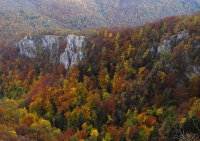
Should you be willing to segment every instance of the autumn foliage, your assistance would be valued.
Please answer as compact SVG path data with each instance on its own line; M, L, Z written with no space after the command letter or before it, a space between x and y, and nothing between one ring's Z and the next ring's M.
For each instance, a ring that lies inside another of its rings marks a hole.
M0 45L0 129L0 139L5 140L58 140L63 141L70 140L114 140L118 141L127 140L135 140L140 141L169 139L169 137L176 127L184 125L189 122L191 118L195 118L199 126L200 109L199 111L200 93L199 89L200 83L200 76L198 72L200 60L199 55L199 35L200 31L196 30L200 24L200 15L193 15L185 18L175 17L169 17L143 26L133 27L121 27L105 28L77 31L77 34L88 36L87 42L86 53L84 60L66 70L62 64L54 65L46 58L29 58L20 54L18 49L14 45L3 42ZM165 49L166 45L159 51L158 47L166 41L171 39L170 45L171 49L167 51ZM174 41L184 31L188 31L189 37ZM64 31L60 32L50 31L64 37L66 33ZM185 135L188 135L189 131L188 129ZM63 42L61 45L65 46Z

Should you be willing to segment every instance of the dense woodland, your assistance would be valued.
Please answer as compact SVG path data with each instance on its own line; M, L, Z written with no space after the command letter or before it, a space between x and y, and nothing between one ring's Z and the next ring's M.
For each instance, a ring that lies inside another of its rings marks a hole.
M13 141L19 140L22 141L32 140L43 141L69 141L76 141L80 140L93 141L97 140L108 141L118 141L133 140L137 141L158 140L172 140L187 139L191 140L200 138L200 76L199 72L195 73L191 70L191 66L200 67L200 50L199 46L200 42L200 15L197 14L185 17L169 17L143 26L133 27L122 27L104 28L89 30L76 31L76 33L87 37L87 45L85 49L87 54L84 60L77 65L70 67L67 71L62 64L54 66L43 56L33 59L19 54L19 50L14 45L14 41L29 34L51 34L63 36L69 32L65 30L58 30L30 32L20 34L11 41L2 41L0 45L1 49L0 62L0 139L4 140ZM155 50L164 40L176 36L180 32L185 30L189 31L189 37L175 42L171 50L159 53Z

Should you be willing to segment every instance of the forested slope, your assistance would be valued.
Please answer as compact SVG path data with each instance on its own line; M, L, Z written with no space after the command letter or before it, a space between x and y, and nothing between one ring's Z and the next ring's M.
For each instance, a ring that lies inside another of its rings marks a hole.
M169 0L108 0L110 1L102 0L40 0L0 0L0 29L1 41L3 37L3 39L12 38L13 33L18 35L25 32L31 31L37 29L54 29L59 30L60 28L77 29L85 29L105 27L120 26L134 26L148 23L171 15L178 16L188 14L190 14L199 10L200 4L199 0L175 0L177 1Z
M58 140L62 141L67 140L116 140L135 140L139 141L156 140L173 140L186 138L190 140L194 139L199 140L200 114L199 108L200 104L199 94L200 80L199 74L200 66L200 36L199 38L200 15L196 14L184 18L176 17L169 17L156 22L137 27L127 27L105 28L90 30L83 30L75 33L86 37L85 58L67 69L61 64L53 65L48 57L48 52L39 52L45 56L40 56L33 58L20 54L20 50L15 45L19 40L5 44L1 44L0 67L0 92L1 96L0 105L0 139L5 140ZM64 31L57 31L51 34L58 35L60 39L65 37L67 33ZM61 42L60 47L62 53L66 42ZM31 34L29 32L21 35L21 39L25 36ZM37 31L38 35L46 33Z

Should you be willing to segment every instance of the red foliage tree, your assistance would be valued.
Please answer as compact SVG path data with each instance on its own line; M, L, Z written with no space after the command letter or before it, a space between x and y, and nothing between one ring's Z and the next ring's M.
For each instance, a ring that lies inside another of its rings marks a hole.
M166 77L166 82L169 87L175 87L176 83L175 76L174 72L170 72L172 73L168 73Z
M157 118L156 120L156 117L152 116L149 116L146 120L146 124L149 126L153 126L156 122Z
M80 130L82 131L77 132L76 135L79 139L84 139L88 136L85 130Z
M184 101L186 102L181 102L183 103L179 104L178 110L177 108L177 113L180 118L185 117L186 114L187 116L188 112L188 111L191 106L188 101Z
M182 84L177 84L176 88L175 88L173 93L172 94L174 98L177 102L177 103L181 103L188 100L188 93L187 93L184 91L185 89Z
M138 130L136 125L132 125L130 128L130 130L128 138L131 139L137 131Z
M107 114L112 115L116 113L116 103L114 99L112 98L110 99L108 99L101 102L101 107L106 110Z
M154 105L158 105L161 101L162 95L160 93L158 96L157 94L154 98Z
M149 71L151 70L147 69L146 70L145 69L143 73L143 77L144 79L147 75L148 77L148 74L151 72Z
M31 123L32 125L34 121L33 121L32 117L28 116L24 116L26 117L23 117L22 121L26 126L30 127L31 125Z
M120 139L120 135L124 134L125 130L124 132L124 128L117 128L117 126L111 126L113 125L109 126L108 126L106 130L108 134L109 132L111 136L114 141L119 141Z
M18 135L25 136L27 134L28 134L29 129L27 125L23 124L21 125L16 128L16 132Z
M66 131L61 133L58 140L61 141L66 141L66 139L68 139L75 133L75 129L72 127L70 128Z
M196 117L199 118L200 118L200 110L196 113Z

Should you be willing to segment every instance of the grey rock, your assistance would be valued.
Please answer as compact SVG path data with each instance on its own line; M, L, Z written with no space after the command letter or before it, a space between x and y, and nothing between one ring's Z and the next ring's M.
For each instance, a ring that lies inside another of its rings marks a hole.
M41 57L41 51L44 55L44 53L50 53L50 57L49 59L53 64L54 65L58 64L59 62L63 64L64 65L66 69L76 64L77 62L82 60L84 56L83 57L84 52L85 42L85 38L84 36L68 35L65 39L67 45L64 52L62 53L60 53L60 43L59 36L49 35L38 36L34 35L30 35L25 37L14 45L20 49L20 54L24 55L31 58Z
M157 53L161 53L163 51L167 51L165 52L170 51L171 51L172 48L174 43L176 43L184 39L189 37L189 32L186 30L179 32L176 36L172 36L168 39L164 40L157 48Z
M161 45L160 44L157 48L157 53L161 53L163 51L170 51L171 49L171 40L164 40Z
M59 52L59 43L58 36L51 35L39 36L33 35L29 35L24 38L17 43L15 45L20 48L20 53L31 58L34 58L38 56L36 55L40 55L39 52L42 51L47 51L47 50L51 52L50 57L50 59L54 59L53 56L57 56Z
M68 68L70 66L76 65L77 61L81 61L83 58L83 48L85 45L84 36L68 35L66 38L67 43L67 47L66 47L64 52L60 55L60 61L63 65L64 63L65 68Z
M186 30L179 32L177 36L177 39L176 40L178 41L189 37L189 32Z

